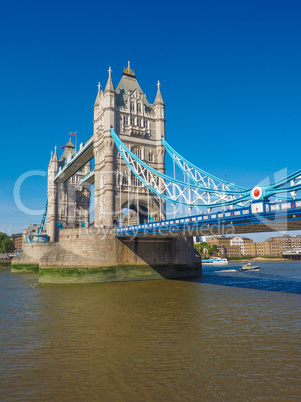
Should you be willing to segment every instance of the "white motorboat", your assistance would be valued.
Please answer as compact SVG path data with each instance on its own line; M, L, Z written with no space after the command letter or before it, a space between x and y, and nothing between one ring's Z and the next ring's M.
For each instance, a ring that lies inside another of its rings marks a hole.
M228 260L226 258L222 258L216 257L217 258L213 258L202 260L202 264L205 265L226 265L228 264Z

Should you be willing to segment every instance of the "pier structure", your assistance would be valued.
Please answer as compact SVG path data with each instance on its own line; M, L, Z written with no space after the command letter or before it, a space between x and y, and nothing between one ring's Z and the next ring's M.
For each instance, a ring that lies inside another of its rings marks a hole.
M284 249L282 252L282 258L290 260L300 260L301 258L301 248L295 248L291 250L289 249Z

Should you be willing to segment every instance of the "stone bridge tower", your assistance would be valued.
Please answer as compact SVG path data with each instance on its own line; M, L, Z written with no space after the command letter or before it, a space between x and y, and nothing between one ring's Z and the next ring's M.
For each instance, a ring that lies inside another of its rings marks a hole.
M164 160L165 152L161 142L161 137L165 138L165 108L160 89L160 83L158 82L158 88L154 104L149 103L139 84L129 62L128 67L124 69L120 82L115 90L112 80L110 67L108 80L104 92L98 87L98 92L94 106L94 147L95 169L95 200L94 223L101 226L112 226L118 219L120 226L141 223L150 219L155 220L165 219L165 203L152 195L131 172L124 161L119 155L110 133L111 126L130 150L139 158L160 172L165 173L165 164ZM124 208L134 210L133 214L124 216L122 212Z
M47 198L48 199L47 220L47 232L51 242L58 241L58 234L59 228L63 229L89 225L90 190L89 184L80 185L80 179L91 170L91 164L89 162L79 170L69 179L65 182L61 183L55 183L54 179L59 169L63 167L75 152L74 144L70 140L64 147L64 152L58 160L56 147L54 153L51 157L48 167Z

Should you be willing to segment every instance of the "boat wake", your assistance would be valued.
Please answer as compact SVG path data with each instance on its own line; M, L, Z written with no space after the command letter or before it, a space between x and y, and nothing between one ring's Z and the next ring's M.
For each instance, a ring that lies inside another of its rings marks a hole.
M214 273L218 273L231 272L239 272L235 269L226 269L228 270L224 270L214 271Z

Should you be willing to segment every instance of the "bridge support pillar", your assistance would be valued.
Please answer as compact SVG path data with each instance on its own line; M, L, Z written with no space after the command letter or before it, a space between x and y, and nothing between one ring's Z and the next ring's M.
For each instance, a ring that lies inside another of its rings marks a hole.
M90 228L67 229L59 231L59 242L53 247L46 243L43 251L43 244L34 245L26 244L23 252L13 262L17 269L21 271L22 265L26 267L31 263L39 264L39 283L72 283L111 282L140 280L194 278L200 277L202 272L201 258L193 247L192 238L170 238L162 239L150 238L121 240L115 237L115 229L111 227L102 229Z

